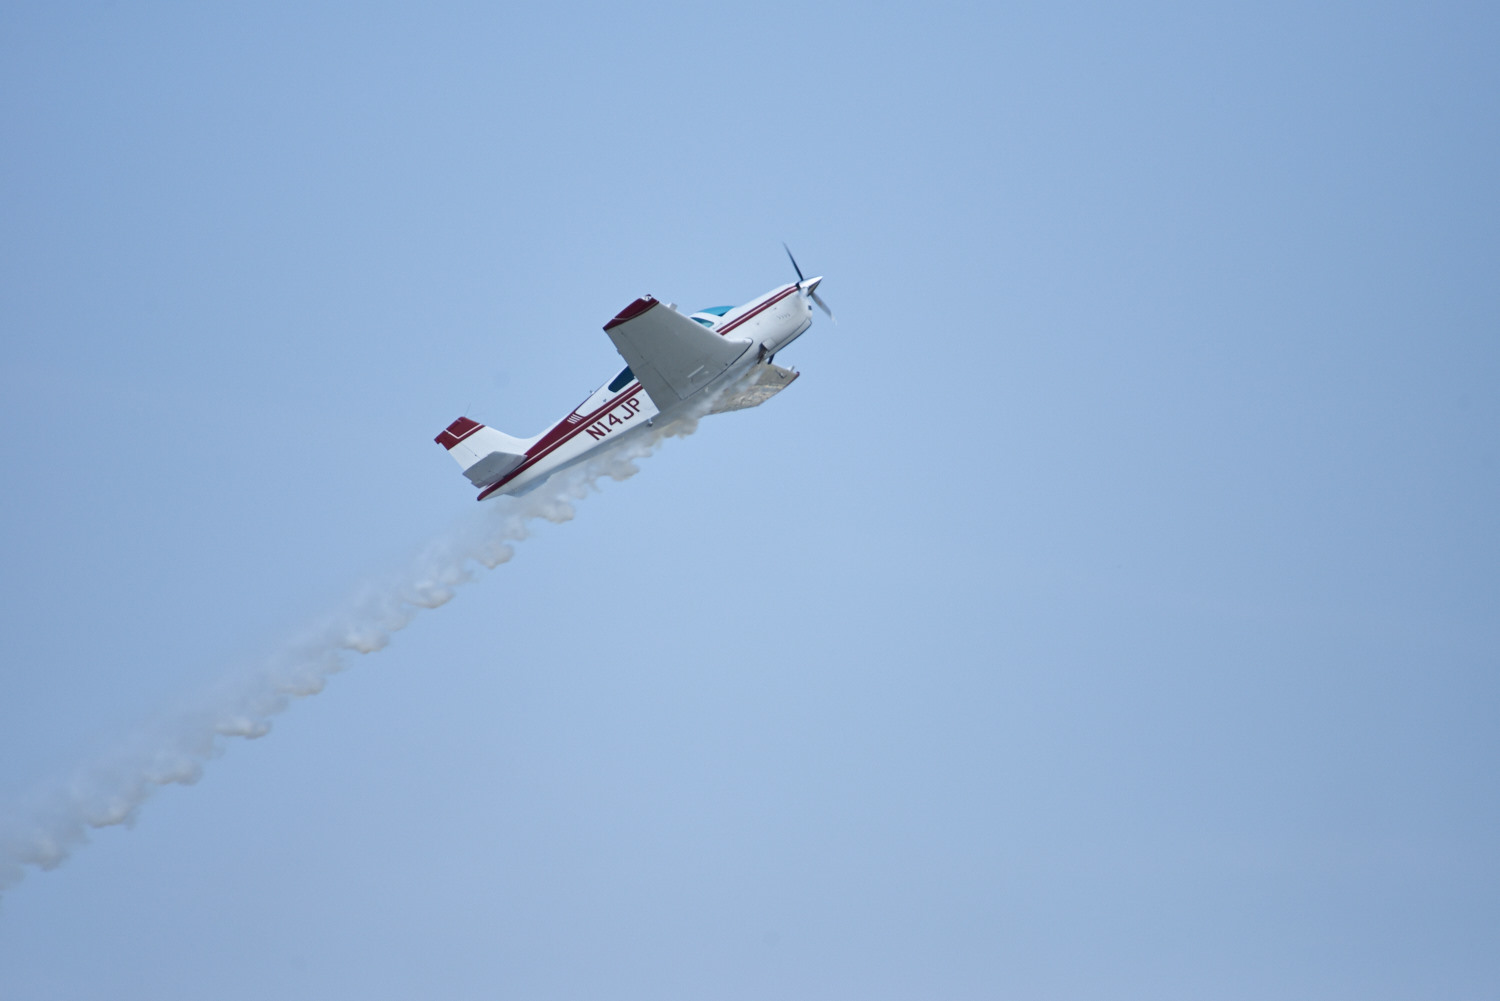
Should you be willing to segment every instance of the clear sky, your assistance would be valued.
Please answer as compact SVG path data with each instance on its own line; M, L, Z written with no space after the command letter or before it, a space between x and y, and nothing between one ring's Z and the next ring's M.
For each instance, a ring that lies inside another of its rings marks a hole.
M31 871L0 898L0 998L1118 998L1495 998L1500 987L1500 17L1491 3L778 5L7 4L0 11L0 498L0 816L11 829L149 734L477 513L471 488L431 438L461 412L518 436L537 433L619 368L602 322L646 291L689 308L742 302L790 278L785 239L836 312L779 357L803 377L762 409L712 418L517 547L516 555L283 714L263 740L226 739L196 785L167 787L50 872Z

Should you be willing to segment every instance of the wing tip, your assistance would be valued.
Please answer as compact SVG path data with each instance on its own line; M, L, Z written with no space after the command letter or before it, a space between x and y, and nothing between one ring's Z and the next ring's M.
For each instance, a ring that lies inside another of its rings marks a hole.
M604 328L605 332L643 314L660 303L654 297L648 294L636 299L619 312L612 320L605 324Z

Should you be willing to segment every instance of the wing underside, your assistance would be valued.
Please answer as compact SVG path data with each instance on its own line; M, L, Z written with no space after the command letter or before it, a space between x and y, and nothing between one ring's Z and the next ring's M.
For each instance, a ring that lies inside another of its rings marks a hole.
M634 301L603 328L658 409L664 411L692 396L721 374L749 348L751 341L722 337L648 295Z
M737 385L718 397L710 413L722 413L759 406L786 387L797 378L799 373L771 363L763 362L752 366L743 378L737 381Z

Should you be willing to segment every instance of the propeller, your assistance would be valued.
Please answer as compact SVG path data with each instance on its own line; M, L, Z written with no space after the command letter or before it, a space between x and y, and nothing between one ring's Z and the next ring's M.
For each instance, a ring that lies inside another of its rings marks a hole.
M829 317L830 321L836 323L834 315L829 307L817 294L816 289L822 278L820 277L809 280L804 277L789 247L784 242L783 246L798 276L800 289L807 294L825 314Z

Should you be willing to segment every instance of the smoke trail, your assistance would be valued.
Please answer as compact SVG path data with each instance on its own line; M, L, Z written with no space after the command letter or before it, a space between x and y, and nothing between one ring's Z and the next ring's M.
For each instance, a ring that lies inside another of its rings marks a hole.
M366 585L345 609L285 645L254 671L226 680L198 701L197 707L160 726L141 729L101 759L78 769L61 787L45 791L23 807L0 811L0 892L18 882L29 867L54 869L87 840L88 830L129 823L154 792L170 784L192 785L200 778L207 761L221 753L228 738L256 739L271 731L272 720L296 700L321 692L330 676L350 666L351 654L369 654L381 649L422 611L439 607L454 597L457 588L512 558L514 544L529 537L533 521L564 522L574 517L573 503L592 492L601 478L624 480L639 470L634 461L652 453L665 438L687 436L697 427L694 415L621 444L588 462L555 475L530 494L486 502L481 511L431 541L401 574Z

